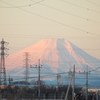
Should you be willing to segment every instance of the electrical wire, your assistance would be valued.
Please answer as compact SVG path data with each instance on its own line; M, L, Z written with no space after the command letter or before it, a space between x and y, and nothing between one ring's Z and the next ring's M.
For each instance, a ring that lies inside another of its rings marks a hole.
M53 9L61 12L64 13L77 17L83 19L87 21L89 21L100 24L100 22L95 21L90 19L84 18L86 17L81 17L81 16L70 13L56 8L52 7L48 5L42 4L44 3L39 3L40 5Z
M57 74L51 74L51 75L42 75L40 78L51 78L51 77L57 77ZM93 77L91 78L92 77L88 78L89 80L100 80L100 78L97 77ZM16 80L22 80L22 79L26 79L26 78L18 78L18 79L17 78L14 78L13 80L16 81ZM29 79L32 79L35 78L35 79L38 78L38 76L35 77L28 77ZM81 77L81 78L77 78L77 77L75 79L82 79L83 80L87 78ZM59 76L60 74L64 74L64 73L60 73ZM13 76L12 76L13 79ZM66 74L66 73L65 73ZM14 77L15 77L15 76ZM16 76L17 77L17 76ZM19 77L19 76L18 76Z
M99 7L100 7L100 5L97 4L91 1L87 0L86 1Z
M81 6L67 1L63 0L61 0L61 1L72 5L78 7L85 9L89 11L96 12L96 13L100 13L100 12L92 9Z
M36 2L25 5L20 6L10 7L0 6L0 8L18 8L29 7L39 3L44 1L46 0L43 0Z
M49 35L22 35L18 34L20 35L16 34L4 34L2 35L0 34L1 37L5 37L14 38L34 38L34 39L38 38L42 39L40 38L49 38L47 37L52 38L64 38L62 37L69 39L77 39L84 40L82 39L86 40L84 39L88 40L86 39L91 40L99 40L99 37L92 37L78 36L63 36L65 35L61 36L55 35L57 36ZM69 32L69 34L70 34L70 33Z
M90 34L95 36L99 36L100 38L100 35L90 32L87 31L82 29L71 26L61 22L54 20L50 18L45 17L41 15L37 14L27 10L20 8L17 7L19 9L26 12L34 15L42 18L53 22L56 23L60 24L61 25L66 26L79 31L83 32L87 34ZM0 1L1 2L3 2L11 6L16 7L16 6L13 5L3 1Z
M88 71L91 72L98 70L100 67L97 68L93 70Z

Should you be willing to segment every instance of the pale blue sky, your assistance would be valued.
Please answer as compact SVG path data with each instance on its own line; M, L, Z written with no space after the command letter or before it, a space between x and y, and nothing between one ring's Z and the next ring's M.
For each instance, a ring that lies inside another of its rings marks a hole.
M64 38L68 40L88 53L93 56L99 59L100 59L100 0L19 0L0 0L0 39L4 38L9 43L8 47L9 49L8 54L12 54L18 51L34 44L42 39L47 38Z

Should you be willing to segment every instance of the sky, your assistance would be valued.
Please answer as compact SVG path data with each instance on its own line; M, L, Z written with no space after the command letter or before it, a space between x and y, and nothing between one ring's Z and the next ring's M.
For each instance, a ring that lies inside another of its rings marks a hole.
M100 0L19 0L0 0L0 41L1 41L3 37L6 42L10 42L8 46L5 47L9 49L7 53L10 55L15 53L34 44L43 39L48 38L63 38L71 42L88 53L89 54L98 59L100 59Z

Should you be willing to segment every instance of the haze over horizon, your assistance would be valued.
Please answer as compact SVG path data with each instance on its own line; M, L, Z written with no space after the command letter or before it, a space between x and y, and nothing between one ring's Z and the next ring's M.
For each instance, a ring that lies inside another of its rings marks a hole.
M100 1L98 0L77 0L73 1L69 0L21 0L20 2L17 0L7 0L0 0L0 17L1 15L0 22L0 41L1 41L3 37L5 41L9 42L9 45L6 47L10 50L7 53L10 55L15 53L23 49L33 45L39 41L43 39L50 38L63 38L71 42L89 54L98 59L100 59Z

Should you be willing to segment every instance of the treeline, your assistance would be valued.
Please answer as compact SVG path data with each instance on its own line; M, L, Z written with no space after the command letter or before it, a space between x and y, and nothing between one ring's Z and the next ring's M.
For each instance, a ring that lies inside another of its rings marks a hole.
M23 98L24 99L32 99L30 100L35 99L39 98L38 97L38 86L31 87L27 86L17 86L11 87L13 86L7 86L6 88L0 89L0 97L3 98L8 99L6 100L10 99L8 100L14 100L16 98L19 100ZM41 85L40 88L40 98L42 99L46 99L44 98L49 99L56 99L54 98L58 99L62 99L61 98L63 99L65 97L68 86L60 86L57 88L54 86ZM82 87L76 87L75 89L75 93L79 93L80 92ZM70 97L72 94L72 88L70 87L68 94Z

